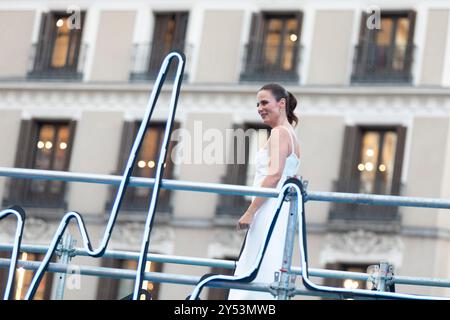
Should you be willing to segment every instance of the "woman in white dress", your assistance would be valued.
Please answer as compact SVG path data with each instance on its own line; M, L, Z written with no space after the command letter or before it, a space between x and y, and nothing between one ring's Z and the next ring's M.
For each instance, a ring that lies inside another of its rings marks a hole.
M287 178L296 175L300 164L300 150L293 126L297 125L298 119L294 113L297 103L296 98L284 88L277 84L267 84L259 90L256 97L258 112L264 123L272 128L270 137L265 146L257 153L256 164L256 171L253 186L280 189ZM238 276L249 271L254 264L259 250L263 244L263 241L276 210L277 198L269 198L253 197L250 205L246 212L241 216L237 224L237 230L248 229L244 244L234 274ZM257 275L253 282L266 283L274 283L274 274L281 268L283 255L289 208L289 203L284 202ZM258 300L275 299L270 293L235 289L230 289L229 300L248 300L253 299Z

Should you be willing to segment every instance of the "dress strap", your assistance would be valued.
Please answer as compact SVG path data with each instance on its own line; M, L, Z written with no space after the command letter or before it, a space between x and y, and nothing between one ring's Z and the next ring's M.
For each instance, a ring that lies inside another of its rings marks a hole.
M287 130L288 130L290 138L291 138L291 144L292 146L291 155L294 154L295 154L295 146L291 131L291 130L284 126L279 126L286 129Z

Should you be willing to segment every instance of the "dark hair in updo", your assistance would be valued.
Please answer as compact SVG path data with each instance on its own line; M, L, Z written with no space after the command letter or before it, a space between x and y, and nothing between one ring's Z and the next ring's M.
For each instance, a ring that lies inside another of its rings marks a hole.
M270 91L278 102L284 97L286 101L286 112L289 123L295 126L298 124L298 117L295 115L294 110L297 105L297 101L295 97L288 91L280 85L275 83L271 83L263 86L259 91L266 90Z

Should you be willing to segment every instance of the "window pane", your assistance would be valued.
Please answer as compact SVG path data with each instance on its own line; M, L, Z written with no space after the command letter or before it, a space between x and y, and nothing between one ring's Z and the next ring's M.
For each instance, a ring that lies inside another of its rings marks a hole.
M57 137L53 152L53 165L52 170L57 170L62 171L66 170L67 158L69 138L69 130L68 125L61 125L57 127ZM50 193L57 194L59 193L64 184L64 181L49 181L50 187Z
M409 34L409 19L405 17L397 19L397 25L395 41L396 45L401 46L405 46L408 44Z
M167 18L167 30L165 34L164 35L164 50L167 52L171 50L174 44L175 21L175 16L171 16L168 20Z
M50 164L51 166L51 157L55 135L56 134L54 126L50 125L43 125L40 129L38 135L39 138L36 147L36 155L35 162L33 168L40 169L51 169Z
M55 44L53 50L52 61L51 66L55 68L65 67L67 59L69 46L69 36L70 30L67 22L67 18L59 18L56 23L57 32L56 37Z
M276 65L278 60L278 53L279 47L281 43L281 39L282 19L269 19L268 22L267 33L265 41L265 56L266 64L271 65Z
M294 66L294 50L300 35L297 34L298 27L298 23L297 19L288 19L286 23L286 29L287 31L284 36L284 54L282 62L282 69L286 71L291 71Z
M160 129L158 128L152 127L147 129L144 138L136 163L138 168L135 168L136 174L138 176L150 178L155 176L156 170L158 151L160 149L161 143L158 138ZM140 188L140 187L135 190L135 195L139 197L148 197L150 190L149 188ZM160 192L161 195L164 191L162 188Z
M401 70L404 68L405 58L407 47L409 35L409 22L408 18L399 18L397 21L397 27L395 39L395 44L393 60L393 69L397 70Z
M23 300L31 283L34 274L34 270L26 270L21 267L17 269L15 279L15 286L14 299L19 300ZM47 281L48 273L45 273L39 285L34 297L35 300L42 300L46 298L45 295L47 287ZM32 261L41 261L42 256L36 254L23 252L19 260Z
M346 279L342 280L342 287L346 289L369 289L366 281L360 280L349 279ZM366 273L366 272L368 265L345 265L341 268L344 269L341 271L349 272L362 273Z
M52 170L57 170L62 171L66 170L68 158L69 128L68 124L42 124L38 124L37 142L35 146L35 153L34 160L31 167L35 169ZM62 194L64 183L63 181L50 181L34 179L30 181L30 190L32 195L40 197L41 195L45 197L47 192L51 195L57 195Z
M52 125L42 125L39 130L38 135L38 141L35 147L35 151L36 153L34 162L32 168L36 169L51 170L53 147L54 149L55 131L55 127ZM46 180L41 180L33 179L31 182L31 188L32 192L40 193L45 191Z
M381 18L381 28L376 34L376 43L377 45L386 46L390 46L391 44L392 37L393 21L391 17L384 17L386 18Z
M397 134L394 132L387 132L384 136L383 148L382 153L382 158L381 162L378 167L379 172L381 177L381 188L380 193L385 194L390 194L392 189L392 184L394 167L396 150L397 140Z
M368 131L363 134L361 150L360 162L357 166L357 170L359 170L360 174L360 182L359 193L373 193L375 190L375 184L376 172L378 165L377 161L379 152L380 133L372 131Z

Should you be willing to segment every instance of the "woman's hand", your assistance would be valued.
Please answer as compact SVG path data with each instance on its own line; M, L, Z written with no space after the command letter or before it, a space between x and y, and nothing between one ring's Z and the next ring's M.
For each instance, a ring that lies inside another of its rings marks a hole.
M241 230L248 229L253 220L254 214L248 211L246 211L241 217L238 222L237 225L237 230Z

